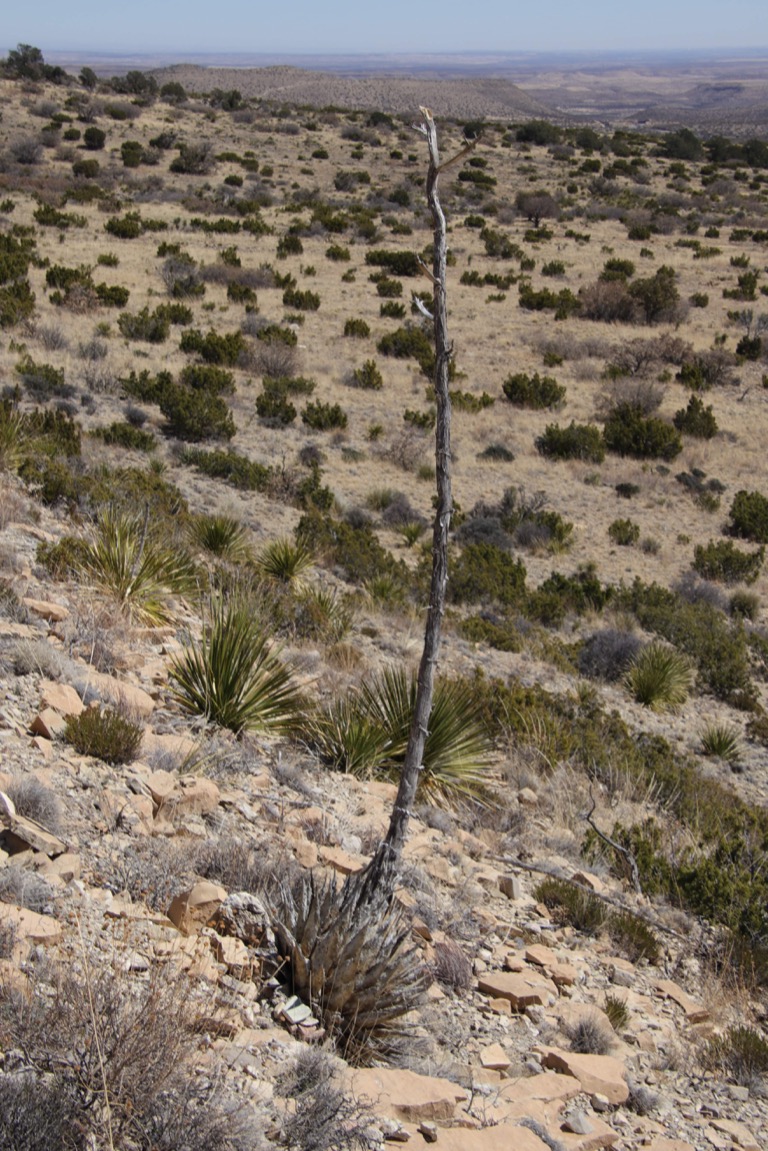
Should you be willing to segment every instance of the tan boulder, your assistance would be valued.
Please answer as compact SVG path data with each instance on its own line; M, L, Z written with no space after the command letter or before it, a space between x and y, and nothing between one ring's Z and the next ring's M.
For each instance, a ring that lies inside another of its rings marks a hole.
M214 781L198 776L183 776L176 781L176 786L159 809L172 818L196 814L208 814L215 810L220 801L221 795L220 790Z
M647 1145L646 1151L696 1151L694 1145L686 1141L674 1138L656 1137L651 1143Z
M183 934L188 935L196 933L214 917L227 896L226 889L216 884L206 881L200 881L190 889L176 896L170 906L167 913L168 917Z
M478 990L495 998L508 999L514 1010L523 1011L527 1006L538 1005L547 1005L551 1000L556 999L558 994L556 985L544 975L532 971L519 973L496 971L484 974L478 978Z
M66 728L66 721L59 712L50 707L44 707L30 724L30 730L33 735L41 736L47 739L52 740L63 734Z
M724 1134L744 1151L761 1151L761 1146L747 1126L743 1123L727 1119L712 1119L709 1124L719 1133Z
M558 956L550 948L540 944L534 944L525 949L524 956L527 962L545 968L551 968L558 963Z
M509 1067L511 1062L503 1048L499 1043L494 1043L482 1049L480 1053L480 1062L482 1067L487 1070L493 1070L506 1071Z
M0 923L4 926L9 925L14 928L18 939L32 943L41 944L48 944L57 942L63 934L63 927L57 920L50 916L39 914L18 906L9 904L0 904Z
M655 988L662 994L671 999L681 1007L685 1014L688 1022L694 1024L705 1022L709 1019L709 1012L702 1004L697 1002L673 981L669 980L660 980L655 982Z
M625 1067L622 1061L610 1056L582 1054L566 1051L556 1047L541 1047L536 1049L541 1053L543 1066L572 1076L577 1079L586 1093L604 1095L612 1105L622 1104L629 1098L629 1090L625 1077Z
M365 1068L350 1072L350 1086L357 1097L364 1096L373 1101L376 1112L393 1118L415 1123L425 1120L448 1122L454 1118L456 1105L466 1099L466 1091L447 1080L418 1074L408 1070L388 1068Z
M474 1130L463 1128L439 1129L437 1145L443 1151L546 1151L550 1145L546 1143L527 1127L501 1124Z
M319 846L318 851L318 858L321 862L330 867L340 875L346 876L361 870L363 864L362 860L339 847L329 846Z
M22 602L32 615L50 622L60 622L68 618L69 614L69 610L62 605L45 600L41 600L31 597L23 597Z
M66 716L79 716L84 709L84 705L78 693L72 686L45 679L41 684L41 701L43 708L51 708Z
M87 684L98 696L104 702L123 709L128 713L142 719L148 718L154 710L155 704L151 696L142 689L134 685L118 680L112 676L89 669Z

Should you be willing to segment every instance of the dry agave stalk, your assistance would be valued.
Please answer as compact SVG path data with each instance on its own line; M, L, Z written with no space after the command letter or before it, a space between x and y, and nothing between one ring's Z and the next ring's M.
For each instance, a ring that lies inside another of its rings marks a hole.
M293 991L316 1011L346 1059L357 1064L373 1064L391 1060L413 1036L404 1017L420 1003L430 979L415 945L411 942L409 925L400 906L381 886L371 894L359 876L350 876L339 890L334 879L324 884L311 874L302 876L293 887L283 886L273 900L272 915L278 949L288 966Z

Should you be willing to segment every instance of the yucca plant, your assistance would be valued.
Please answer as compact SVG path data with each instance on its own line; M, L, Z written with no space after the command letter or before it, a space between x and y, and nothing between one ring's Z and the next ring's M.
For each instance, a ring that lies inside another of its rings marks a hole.
M414 707L416 681L401 669L388 669L379 676L363 684L360 689L307 720L302 726L302 735L325 763L363 777L378 772L396 777L402 768ZM484 790L484 773L491 760L492 746L475 696L470 686L461 682L442 679L436 682L420 777L418 794L422 801L447 805L463 798L479 798Z
M86 543L82 559L84 570L104 591L113 596L133 621L149 626L157 626L169 621L174 616L169 602L173 597L193 594L197 585L195 567L189 556L181 550L162 545L148 535L148 517L134 517L108 508L101 515L92 539Z
M17 472L21 464L24 456L25 422L23 415L7 404L2 404L0 408L0 471Z
M352 1064L369 1065L401 1059L406 1050L412 1055L414 1036L406 1015L421 1003L429 980L420 954L412 942L411 925L391 893L366 890L353 875L339 890L334 880L324 884L311 873L303 875L294 887L284 886L271 900L271 911L278 950L285 960L293 992L310 1005L334 1039L341 1054Z
M216 558L235 563L248 559L250 555L247 530L237 518L223 514L212 514L197 516L192 522L190 532L193 543L202 551Z
M718 758L732 765L738 765L742 755L742 746L738 729L726 723L712 723L705 728L700 737L702 754Z
M333 702L328 708L308 714L303 720L301 726L301 736L325 764L333 768L364 778L369 776L384 763L390 743L381 725L361 711L359 697L355 694Z
M633 660L626 677L627 685L635 701L656 711L660 711L677 708L684 703L693 684L693 672L687 659L678 651L659 642L653 642L639 652Z
M352 626L353 612L349 604L336 590L323 587L308 586L300 591L296 601L297 610L295 625L298 634L303 637L338 642L346 635Z
M244 730L284 730L292 724L301 702L299 691L293 682L290 669L282 662L248 601L216 599L213 604L200 641L187 647L183 653L172 661L170 672L173 694L183 708L239 735Z
M302 586L306 575L313 565L314 559L312 551L301 543L296 544L286 537L273 541L264 547L257 557L256 563L259 570L269 579L297 588Z

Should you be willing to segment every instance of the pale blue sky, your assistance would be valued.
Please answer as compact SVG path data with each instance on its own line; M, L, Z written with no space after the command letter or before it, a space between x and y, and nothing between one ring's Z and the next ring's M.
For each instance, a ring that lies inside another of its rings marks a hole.
M550 0L544 4L509 0L477 0L457 4L456 0L357 0L273 0L268 4L254 0L63 0L6 1L0 27L0 51L6 51L18 42L32 43L45 51L188 52L308 53L502 51L725 49L737 47L768 47L768 3L764 0L613 0Z

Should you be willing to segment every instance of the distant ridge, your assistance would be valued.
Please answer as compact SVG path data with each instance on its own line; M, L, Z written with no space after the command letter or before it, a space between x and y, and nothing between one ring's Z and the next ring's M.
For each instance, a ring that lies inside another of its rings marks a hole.
M493 118L552 115L551 107L528 95L507 79L483 75L445 79L421 72L417 77L379 73L360 76L315 71L284 65L261 68L220 68L181 64L156 70L152 73L160 84L173 80L182 84L191 93L237 88L245 97L322 107L330 105L348 109L367 108L392 113L415 113L420 105L430 106L442 117L486 117Z

